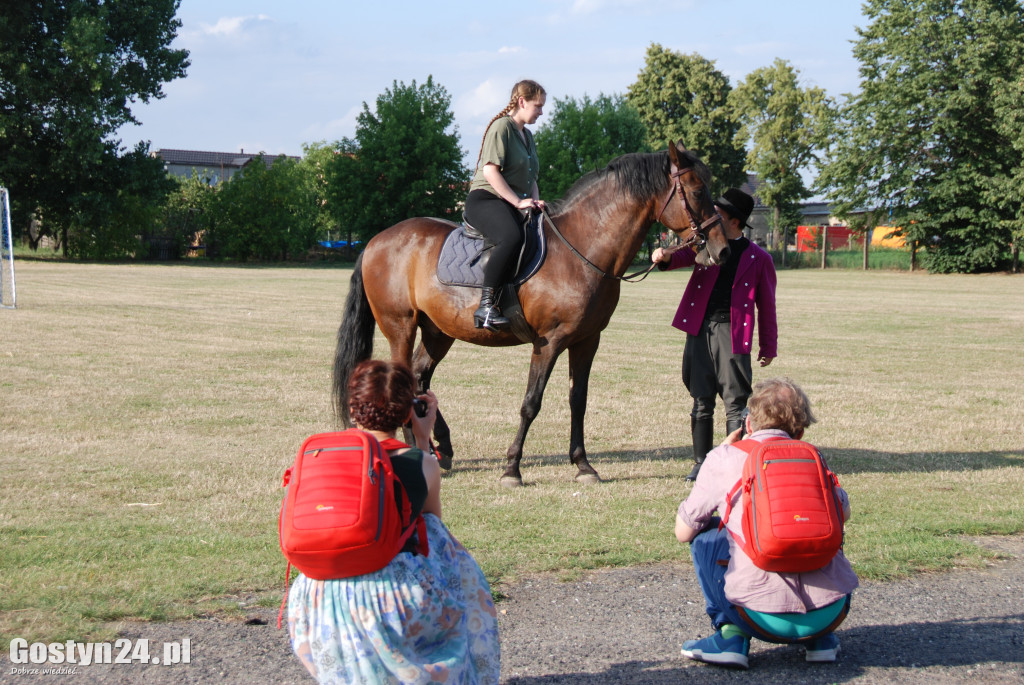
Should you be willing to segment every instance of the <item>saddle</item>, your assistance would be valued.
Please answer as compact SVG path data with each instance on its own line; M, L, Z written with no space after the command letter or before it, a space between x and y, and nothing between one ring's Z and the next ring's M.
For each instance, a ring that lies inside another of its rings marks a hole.
M486 252L490 246L483 235L464 220L447 237L439 254L436 272L437 279L444 285L462 287L483 288L483 265L487 257ZM546 256L546 240L543 230L543 214L529 217L525 226L523 243L512 280L500 288L498 304L503 314L510 320L512 330L523 342L531 342L536 338L536 334L525 320L516 290L540 269Z
M489 246L483 234L469 224L464 220L447 237L439 255L436 272L438 279L443 285L481 288L483 284L483 262L484 252ZM524 239L511 284L516 287L520 286L538 271L546 256L546 241L542 228L543 215L538 215L528 220L524 233Z

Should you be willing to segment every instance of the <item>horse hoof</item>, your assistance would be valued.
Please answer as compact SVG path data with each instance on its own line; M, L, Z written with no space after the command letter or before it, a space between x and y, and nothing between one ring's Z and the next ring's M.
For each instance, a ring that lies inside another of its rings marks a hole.
M523 483L521 477L511 476L501 476L500 482L501 486L508 488L522 487Z
M586 485L596 484L602 482L599 476L595 473L580 473L575 476L574 480L578 483Z
M451 471L453 464L453 455L437 452L437 458L440 468L445 471Z

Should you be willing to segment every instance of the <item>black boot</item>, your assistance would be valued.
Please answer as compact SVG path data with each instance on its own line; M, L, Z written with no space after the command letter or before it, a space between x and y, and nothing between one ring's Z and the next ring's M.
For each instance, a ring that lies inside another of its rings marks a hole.
M485 328L492 331L500 331L508 328L510 324L509 320L501 314L500 310L495 305L495 289L487 286L482 288L479 308L474 312L474 324L476 328Z
M713 441L714 422L713 418L709 419L698 419L691 417L691 427L694 458L695 463L690 473L685 479L689 481L695 481L707 454L711 450Z

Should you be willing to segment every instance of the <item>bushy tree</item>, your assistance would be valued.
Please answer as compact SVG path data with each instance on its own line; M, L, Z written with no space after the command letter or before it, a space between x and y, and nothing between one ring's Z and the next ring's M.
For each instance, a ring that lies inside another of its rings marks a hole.
M315 244L318 229L316 196L301 167L295 160L279 156L269 167L261 154L252 160L228 181L220 186L211 207L207 245L211 255L244 261L251 259L269 261L301 257Z
M727 100L731 87L727 77L715 68L715 63L695 53L686 55L666 49L654 42L647 50L644 67L628 90L628 100L639 112L648 132L648 142L652 149L664 149L668 140L680 141L702 159L713 174L716 195L730 186L738 186L746 181L744 148L737 141L738 124L729 109Z
M612 159L626 153L650 151L646 129L636 109L620 95L607 96L603 94L593 101L586 95L579 101L570 97L555 100L545 123L537 131L535 136L540 166L539 187L543 198L559 198L577 180L587 172L604 167Z
M107 189L84 194L74 205L74 211L65 220L66 254L78 258L97 259L146 256L149 246L149 238L159 231L159 224L165 200L174 183L167 176L161 161L149 155L147 143L140 143L130 152L119 157L116 163L107 164L96 171L100 176L90 179L92 183Z
M162 84L185 75L188 52L168 48L181 24L175 17L180 0L18 0L4 3L0 16L0 181L11 190L13 222L20 227L26 227L33 213L39 211L47 228L61 232L65 249L91 255L103 244L120 245L120 237L101 238L102 225L83 226L83 221L106 205L115 204L119 194L139 195L137 191L109 183L113 179L127 179L136 163L133 150L125 154L114 134L122 125L136 121L129 108L131 103L163 97ZM80 248L69 244L69 238L87 240Z
M468 174L462 163L462 152L447 91L430 77L421 85L396 82L377 98L374 112L365 102L358 117L354 141L348 138L337 143L338 154L328 176L330 187L327 192L336 204L335 218L343 228L348 227L358 236L365 239L404 219L419 216L455 217L456 205L464 199Z
M1022 154L1002 124L997 106L1007 75L1019 74L1024 32L1024 9L1017 0L867 0L863 7L870 24L861 30L853 53L861 63L861 92L851 98L842 111L831 159L820 179L840 213L858 209L875 210L878 216L891 216L909 241L929 246L928 268L942 272L976 272L1000 267L1011 238L1003 212L993 198L993 189L1004 185L1021 165ZM1020 110L1023 104L1018 93L1000 111Z
M776 59L772 66L755 70L729 94L729 103L740 126L737 136L740 146L747 147L746 168L756 173L760 182L756 193L763 204L773 209L772 223L777 235L796 224L783 223L784 216L792 217L792 208L812 194L805 184L801 172L815 169L821 152L826 149L834 113L832 101L821 88L799 86L798 71L783 59Z
M163 208L163 214L159 229L153 237L170 241L176 257L182 257L195 240L205 240L209 224L212 204L215 198L215 189L210 183L210 179L200 176L194 169L192 175L186 178L173 178L175 186L168 195Z

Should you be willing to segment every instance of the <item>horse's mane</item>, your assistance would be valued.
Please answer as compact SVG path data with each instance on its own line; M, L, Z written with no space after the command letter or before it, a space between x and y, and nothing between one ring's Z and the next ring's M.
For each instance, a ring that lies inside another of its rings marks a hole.
M575 182L561 199L551 203L552 214L560 214L569 209L581 198L587 196L595 186L612 177L619 189L634 199L642 200L661 193L667 189L670 166L669 156L667 150L653 153L629 153L613 159L605 168L589 172ZM710 188L711 180L711 173L701 160L689 151L679 153L697 172L706 188Z

